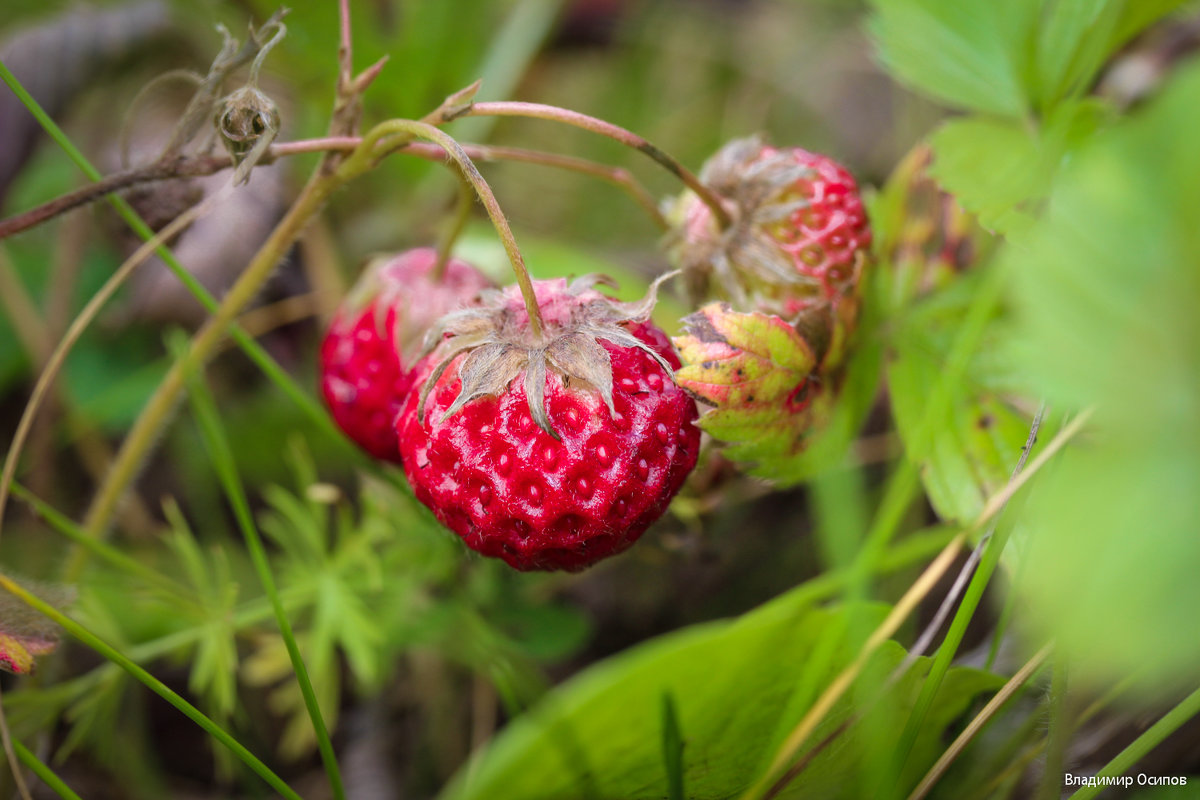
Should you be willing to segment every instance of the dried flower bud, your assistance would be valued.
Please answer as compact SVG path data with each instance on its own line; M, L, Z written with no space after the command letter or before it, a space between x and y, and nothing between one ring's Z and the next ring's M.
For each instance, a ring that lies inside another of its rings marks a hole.
M234 183L242 183L248 180L250 168L257 162L278 133L280 125L280 115L276 104L262 91L250 84L230 93L222 100L214 121L221 139L238 169Z

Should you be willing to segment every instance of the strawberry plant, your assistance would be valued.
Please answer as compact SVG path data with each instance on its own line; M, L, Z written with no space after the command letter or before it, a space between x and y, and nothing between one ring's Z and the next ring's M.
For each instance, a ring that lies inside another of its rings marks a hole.
M445 800L624 798L1172 798L1195 794L1200 640L1193 633L1200 463L1197 204L1200 71L1191 61L1199 9L1184 0L870 0L866 3L413 2L354 6L345 0L276 10L260 3L49 8L16 2L0 40L0 404L6 441L0 480L0 785L16 797L436 797Z

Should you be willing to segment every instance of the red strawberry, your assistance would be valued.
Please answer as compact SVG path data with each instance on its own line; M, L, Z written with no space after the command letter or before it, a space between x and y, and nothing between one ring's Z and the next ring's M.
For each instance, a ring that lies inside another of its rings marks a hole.
M411 366L419 352L423 336L434 321L446 313L475 301L480 292L494 284L470 264L457 259L448 260L440 277L433 277L437 254L433 248L421 248L378 259L369 264L334 319L321 347L321 390L337 424L353 440L374 457L400 463L394 420L413 383Z
M481 308L450 314L430 335L439 348L415 367L424 381L421 392L409 394L397 422L404 468L416 496L475 551L502 558L518 570L578 570L629 547L664 510L696 462L699 444L695 402L673 382L672 370L679 364L664 333L648 320L657 284L642 304L620 304L593 289L596 280L584 278L569 285L563 280L535 282L535 292L545 325L543 336L535 340L518 287L494 293Z
M673 256L684 270L695 300L721 298L743 311L759 310L791 318L810 308L836 304L855 294L865 251L872 237L855 179L835 161L799 148L775 148L756 138L733 141L721 149L704 167L700 177L728 206L734 224L720 231L709 208L690 192L685 192L670 212L677 225L670 245Z

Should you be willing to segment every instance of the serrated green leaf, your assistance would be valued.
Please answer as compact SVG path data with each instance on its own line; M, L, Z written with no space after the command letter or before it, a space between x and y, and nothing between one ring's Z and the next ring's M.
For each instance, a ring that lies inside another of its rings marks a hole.
M706 624L670 634L596 665L555 690L532 710L512 723L442 794L448 800L504 797L510 800L575 800L581 797L629 800L666 797L669 789L662 748L662 696L667 692L675 699L678 723L686 738L681 771L690 798L704 800L737 796L759 777L782 738L807 710L809 702L790 702L810 654L829 636L834 657L819 677L826 682L853 656L855 648L845 636L846 609L815 609L802 587L735 621ZM866 796L868 776L862 771L860 735L866 726L860 723L845 731L835 747L821 751L780 797L852 798ZM956 670L939 695L935 710L916 750L918 763L927 767L942 749L941 735L978 692L997 687L999 679L973 670ZM867 716L908 708L923 670L912 669ZM839 705L816 732L814 742L831 732L852 711L848 700ZM879 652L872 664L885 670L903 659L903 649L891 643ZM879 621L883 608L857 608L867 623Z
M277 543L292 558L307 565L321 565L325 558L327 539L325 514L314 515L311 505L283 488L276 486L268 486L263 493L271 509L260 517L261 530Z
M1013 118L1052 113L1061 101L1081 98L1106 63L1134 34L1181 5L1187 0L1020 0L998 4L989 0L873 0L876 12L870 23L883 61L896 76L921 91L954 107Z
M1030 617L1073 658L1072 676L1109 679L1137 673L1150 691L1178 682L1192 685L1200 658L1200 640L1178 633L1191 628L1200 593L1195 577L1200 570L1200 509L1195 500L1200 477L1200 327L1195 305L1200 295L1200 206L1194 201L1200 162L1193 134L1200 124L1200 70L1194 66L1179 74L1158 99L1076 156L1052 194L1046 220L1011 248L1009 262L1015 278L1014 300L1027 346L1024 366L1042 392L1063 411L1095 406L1094 434L1064 457L1031 500L1022 596L1039 612Z
M955 119L943 125L930 139L935 157L929 172L969 210L978 215L980 223L989 230L1006 233L1022 230L1032 224L1037 203L1045 196L1060 165L1073 149L1088 138L1102 124L1106 111L1097 103L1089 101L1058 108L1042 125L1033 126L1024 121L978 116Z
M1041 12L1041 0L1016 0L1000 3L984 0L874 0L875 13L869 24L884 63L896 77L922 91L955 107L1019 118L1029 107L1025 76L1031 45L1030 38Z
M1058 0L1049 4L1038 34L1036 82L1032 85L1039 110L1050 111L1061 99L1079 96L1088 89L1107 60L1134 32L1168 11L1170 5L1179 5L1178 0L1170 0L1166 3L1141 0L1108 0L1102 3L1091 0Z

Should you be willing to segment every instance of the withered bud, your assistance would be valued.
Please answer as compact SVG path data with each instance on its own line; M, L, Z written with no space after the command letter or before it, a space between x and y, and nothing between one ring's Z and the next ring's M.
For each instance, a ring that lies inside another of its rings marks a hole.
M280 115L276 104L262 91L251 85L247 85L226 96L221 102L215 117L214 122L221 139L239 170L234 182L241 183L249 179L249 169L254 165L277 135L280 125Z

